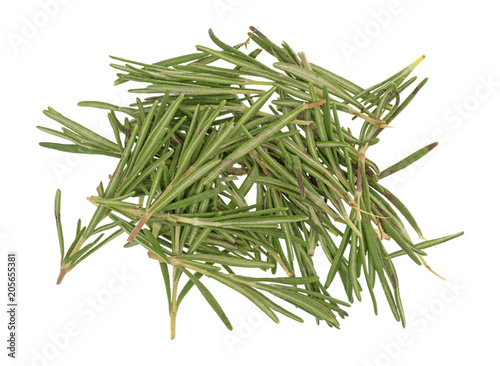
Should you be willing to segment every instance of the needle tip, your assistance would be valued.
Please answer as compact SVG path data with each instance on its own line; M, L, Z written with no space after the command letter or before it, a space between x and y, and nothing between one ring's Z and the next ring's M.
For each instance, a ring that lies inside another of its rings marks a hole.
M424 55L422 55L409 66L412 70L416 68L417 65L418 67L418 64L424 60L426 56Z

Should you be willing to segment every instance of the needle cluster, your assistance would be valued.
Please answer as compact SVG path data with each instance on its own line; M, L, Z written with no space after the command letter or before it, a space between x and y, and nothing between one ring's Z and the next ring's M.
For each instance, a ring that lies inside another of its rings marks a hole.
M107 110L115 140L104 137L50 108L43 113L63 126L60 131L39 126L42 131L67 140L69 144L42 142L41 146L71 153L94 154L116 158L116 167L106 184L101 182L89 200L97 208L86 226L78 222L76 234L68 248L65 244L60 214L61 192L56 193L55 212L61 255L60 283L68 272L106 244L127 235L126 248L141 246L160 269L166 287L173 339L179 305L192 288L196 287L228 328L233 327L218 302L205 285L205 278L216 280L244 296L277 323L277 312L300 322L302 318L284 307L288 303L332 327L339 327L339 319L347 315L345 308L356 299L360 301L364 282L377 313L375 285L379 283L395 318L405 324L399 284L393 258L406 255L417 264L426 266L425 249L463 235L459 233L427 241L406 205L382 184L381 180L408 166L432 150L438 143L430 144L382 171L367 156L368 147L379 143L379 136L408 105L428 79L409 90L417 78L408 76L423 57L376 85L363 88L309 61L303 52L297 53L285 42L278 46L252 26L247 41L235 46L226 44L209 31L215 47L196 46L197 52L153 63L145 63L112 57L120 63L111 65L119 71L115 84L133 82L139 86L129 91L144 96L128 107L93 101L80 102L79 105ZM315 253L322 251L330 266L328 273L320 278L315 267ZM329 289L333 281L341 281L348 302L330 296ZM355 133L341 123L344 118L353 119L360 132ZM258 60L263 51L277 60L270 66ZM415 244L404 225L409 225L422 241ZM253 41L260 47L248 53L243 50ZM390 253L386 248L390 241L400 248Z

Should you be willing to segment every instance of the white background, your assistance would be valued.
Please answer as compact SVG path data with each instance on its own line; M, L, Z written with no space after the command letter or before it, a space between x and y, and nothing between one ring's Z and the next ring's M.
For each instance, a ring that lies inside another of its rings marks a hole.
M16 361L6 358L6 314L0 315L0 365L117 365L212 364L228 365L285 364L393 365L488 364L498 362L498 254L498 154L500 83L499 13L494 1L260 1L214 0L200 1L43 1L2 1L0 10L1 38L1 141L2 203L0 226L0 273L5 274L6 252L15 250L19 256L19 353ZM388 183L414 214L428 239L466 230L465 236L429 251L429 264L449 281L444 282L405 258L396 259L409 326L404 330L394 320L378 288L380 315L375 317L368 297L353 306L340 331L317 325L307 315L305 325L284 319L278 326L262 316L247 300L211 281L207 281L236 328L229 333L196 290L191 291L179 312L177 340L170 341L166 298L159 270L140 248L122 249L123 240L111 243L69 274L61 286L54 285L58 272L59 253L53 216L53 199L56 188L63 189L63 225L69 241L79 216L86 222L94 209L84 198L94 194L97 183L108 175L116 161L85 156L73 157L38 147L38 142L48 138L34 126L59 127L41 113L49 105L92 129L107 129L105 112L76 107L79 100L99 100L122 104L132 101L123 88L113 87L115 72L108 66L110 54L150 62L194 51L195 44L212 45L207 33L209 26L229 44L243 42L249 25L254 25L275 41L287 40L296 51L306 51L309 59L366 87L388 77L424 53L427 57L414 74L431 79L414 101L395 121L395 128L384 132L381 143L368 152L382 169L435 139L441 143L419 166L397 175ZM0 304L6 303L6 274L0 277ZM97 311L91 307L92 298L97 299Z

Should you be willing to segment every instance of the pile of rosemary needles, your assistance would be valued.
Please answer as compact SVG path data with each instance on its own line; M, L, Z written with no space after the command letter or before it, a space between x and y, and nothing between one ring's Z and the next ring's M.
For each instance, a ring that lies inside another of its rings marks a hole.
M377 313L375 286L379 283L395 318L405 324L398 279L393 259L404 254L417 264L429 268L424 259L426 249L459 236L464 232L426 241L414 218L403 202L383 185L382 180L416 161L434 148L438 143L430 144L382 171L367 155L367 148L379 142L379 136L414 98L427 79L412 87L417 77L408 77L422 57L387 79L369 88L361 87L309 61L303 52L296 53L285 41L280 47L252 26L246 42L233 46L226 44L209 31L214 47L196 46L197 52L150 64L113 57L120 64L111 64L119 72L115 84L132 82L139 86L128 91L144 96L128 107L86 100L78 105L106 110L115 137L112 141L67 118L50 107L44 114L63 125L62 132L39 126L42 131L67 140L70 144L42 142L40 146L72 153L93 154L116 158L116 167L108 182L98 184L96 194L88 198L95 206L95 212L86 227L78 222L76 236L68 249L65 245L60 214L61 192L56 193L55 212L61 255L60 283L66 274L100 248L125 234L128 238L125 248L141 245L155 265L159 265L166 289L171 325L171 337L175 338L175 318L182 300L195 286L228 328L233 328L215 297L209 290L205 278L211 278L239 292L277 323L279 313L302 323L303 319L285 307L288 303L332 327L339 327L338 319L347 316L345 308L356 299L361 300L364 285ZM320 278L315 268L315 255L320 250L328 260L330 268L326 277ZM346 293L347 302L331 296L328 289L334 281L340 281ZM258 60L262 51L277 61L269 66ZM341 118L354 119L349 124L360 131L356 134L341 124ZM415 244L404 224L408 223L422 241ZM385 245L395 243L399 248L390 254ZM250 42L255 42L259 48L245 52ZM239 267L247 268L243 272L252 276L238 274Z

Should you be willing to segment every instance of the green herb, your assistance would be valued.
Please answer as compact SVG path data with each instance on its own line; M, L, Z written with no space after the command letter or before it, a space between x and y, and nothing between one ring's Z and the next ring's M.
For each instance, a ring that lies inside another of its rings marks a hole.
M114 140L101 136L50 108L43 113L63 126L61 131L39 126L43 132L68 140L69 144L42 142L41 146L66 152L100 155L117 159L116 167L106 186L101 182L89 200L97 209L86 227L79 221L73 243L66 249L61 222L61 192L56 190L55 215L62 263L57 284L75 267L97 250L118 237L129 236L125 248L140 245L159 265L167 294L172 339L176 333L176 316L181 303L193 287L197 288L228 329L233 327L221 306L209 289L209 278L226 285L247 298L277 323L277 312L302 323L303 319L273 301L273 297L288 303L332 327L340 327L339 319L348 315L343 308L362 298L362 276L366 283L376 314L378 306L375 295L377 278L396 320L405 325L400 289L393 258L404 255L432 271L425 261L425 249L460 236L463 232L427 241L407 207L379 181L415 162L436 147L437 143L430 144L382 171L367 156L367 149L380 141L378 136L405 109L425 83L425 78L407 97L402 96L417 78L408 77L423 57L380 83L366 89L309 61L303 52L295 53L289 44L277 45L252 26L248 40L232 48L208 31L217 49L198 45L199 52L152 63L140 62L114 57L120 64L111 64L119 71L116 85L131 81L147 85L129 90L145 97L126 107L95 101L79 102L80 106L107 110ZM331 265L326 278L319 277L315 267L315 254L322 250ZM342 282L348 302L331 297L327 289L337 279ZM269 66L256 59L263 50L278 61ZM414 244L400 216L404 218L423 242ZM246 48L252 40L261 48L247 54L239 49L244 44ZM384 244L391 239L400 249L389 254ZM342 118L354 119L349 128L343 126ZM237 274L242 269L256 273L252 276ZM266 272L266 277L259 277L256 270Z

